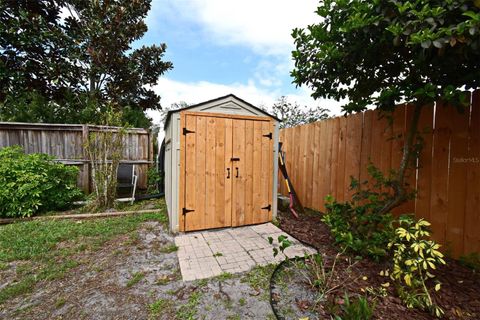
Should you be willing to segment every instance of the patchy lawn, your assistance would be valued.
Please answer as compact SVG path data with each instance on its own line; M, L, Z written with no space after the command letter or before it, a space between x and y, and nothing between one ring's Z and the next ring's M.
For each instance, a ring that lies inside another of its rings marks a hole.
M274 266L258 267L248 273L235 275L224 274L216 278L192 282L182 282L173 237L166 232L166 218L163 200L153 200L144 205L160 208L159 213L143 214L113 218L77 221L69 220L32 221L0 226L0 318L11 319L274 319L269 302L269 278Z

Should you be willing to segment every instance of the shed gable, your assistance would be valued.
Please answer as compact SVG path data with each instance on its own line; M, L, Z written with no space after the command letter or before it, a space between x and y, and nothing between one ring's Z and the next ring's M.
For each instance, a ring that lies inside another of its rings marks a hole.
M189 111L200 112L220 113L225 114L245 115L256 116L265 116L265 114L255 108L253 108L243 101L239 99L234 96L227 96L227 97L214 101L203 103L192 107L188 109Z

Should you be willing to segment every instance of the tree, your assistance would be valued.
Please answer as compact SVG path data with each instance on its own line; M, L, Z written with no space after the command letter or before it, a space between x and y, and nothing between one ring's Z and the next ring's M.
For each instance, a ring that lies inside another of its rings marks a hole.
M65 51L69 50L72 43L62 29L59 14L64 1L52 1L5 0L0 2L0 66L0 101L4 102L8 98L14 99L20 97L22 93L38 93L41 97L52 99L68 90L70 85L74 84L77 77Z
M272 105L272 112L275 116L281 120L280 127L282 128L286 128L314 122L320 120L328 118L327 109L319 108L310 108L306 106L302 108L297 102L292 103L288 101L287 97L282 96Z
M105 0L88 1L78 0L52 0L30 1L24 0L2 3L0 19L7 27L1 30L1 59L0 70L5 69L6 73L0 73L0 81L9 83L0 90L0 117L4 120L64 122L97 122L101 113L106 111L107 105L113 106L123 114L123 122L135 126L148 127L152 121L143 113L147 109L160 109L160 97L150 88L157 84L159 77L172 68L171 62L162 61L167 45L161 44L132 49L132 43L142 37L148 29L144 21L150 8L151 0L140 0L136 1L122 0L109 1ZM39 85L33 86L22 79L30 79ZM43 113L35 106L43 106ZM64 12L64 18L60 18L60 12ZM30 24L30 20L39 22Z
M381 212L387 212L407 200L408 193L405 184L405 171L414 160L418 121L422 109L440 99L447 101L462 108L469 102L464 90L479 88L480 78L480 22L479 1L455 0L430 1L426 0L409 1L397 0L326 0L321 3L316 12L323 20L304 29L295 29L292 34L297 49L293 52L295 67L291 74L296 85L309 85L313 90L313 97L333 98L339 100L347 97L349 101L343 108L345 114L365 110L368 105L374 105L382 111L392 111L397 103L406 101L415 105L410 129L405 138L402 160L392 186L394 195Z

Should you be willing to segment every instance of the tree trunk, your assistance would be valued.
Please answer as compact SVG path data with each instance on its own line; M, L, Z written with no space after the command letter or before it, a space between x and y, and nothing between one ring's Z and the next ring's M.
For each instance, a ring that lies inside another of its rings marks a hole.
M409 165L411 163L413 152L413 146L418 134L418 126L419 120L423 106L423 102L416 102L414 108L414 112L410 127L406 134L407 134L404 145L402 158L399 169L397 173L396 178L392 183L392 187L394 192L393 196L380 211L381 214L384 214L399 206L408 200L408 193L405 186L405 175Z

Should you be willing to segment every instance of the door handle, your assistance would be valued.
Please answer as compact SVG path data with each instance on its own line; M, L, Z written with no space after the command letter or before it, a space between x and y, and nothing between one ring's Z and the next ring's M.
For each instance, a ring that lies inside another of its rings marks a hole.
M230 179L230 168L227 168L227 177L225 178Z
M240 177L239 176L239 169L240 168L236 167L236 178Z

